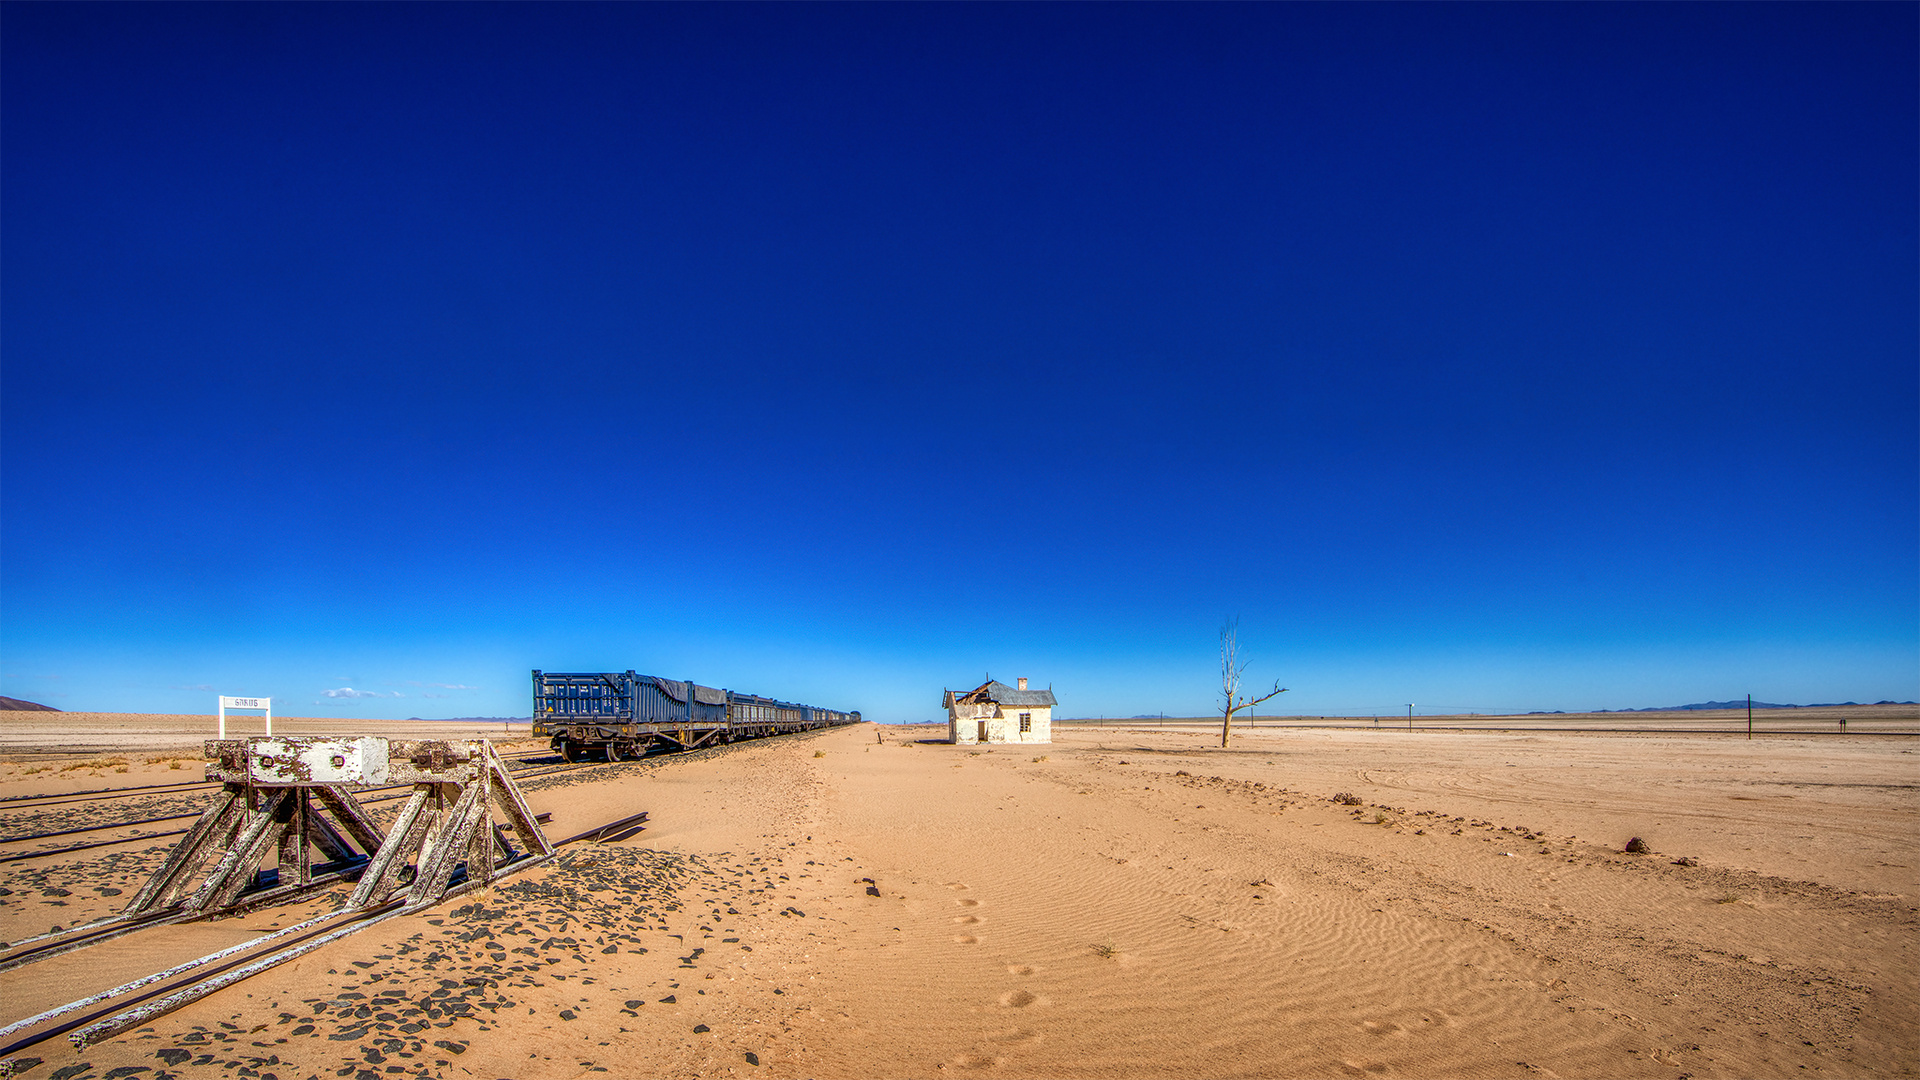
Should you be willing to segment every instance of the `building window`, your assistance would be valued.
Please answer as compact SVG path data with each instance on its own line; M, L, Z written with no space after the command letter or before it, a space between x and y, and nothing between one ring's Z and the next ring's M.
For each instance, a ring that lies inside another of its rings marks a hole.
M1019 714L1019 731L1023 733L1031 732L1032 728L1031 714L1023 712Z

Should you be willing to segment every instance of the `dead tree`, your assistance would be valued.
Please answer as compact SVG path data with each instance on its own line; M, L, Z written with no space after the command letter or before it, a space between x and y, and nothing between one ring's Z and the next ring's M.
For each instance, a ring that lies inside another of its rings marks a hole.
M1288 690L1276 682L1270 692L1256 698L1241 696L1240 690L1245 664L1237 659L1237 628L1238 618L1225 622L1220 632L1223 691L1223 722L1220 745L1224 748L1229 744L1231 719L1236 712L1255 706Z

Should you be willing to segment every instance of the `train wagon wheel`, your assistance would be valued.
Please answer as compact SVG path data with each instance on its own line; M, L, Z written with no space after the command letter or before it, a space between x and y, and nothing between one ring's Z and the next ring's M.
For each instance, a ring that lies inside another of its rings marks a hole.
M568 763L577 763L585 758L585 750L581 744L569 740L563 742L561 747L562 755Z

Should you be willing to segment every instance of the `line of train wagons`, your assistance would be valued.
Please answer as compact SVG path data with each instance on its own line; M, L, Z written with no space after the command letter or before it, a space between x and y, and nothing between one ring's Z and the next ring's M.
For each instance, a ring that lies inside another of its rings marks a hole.
M687 749L773 735L860 723L861 714L781 701L627 671L619 673L558 673L533 670L533 735L549 737L552 747L569 761L634 759L660 749Z

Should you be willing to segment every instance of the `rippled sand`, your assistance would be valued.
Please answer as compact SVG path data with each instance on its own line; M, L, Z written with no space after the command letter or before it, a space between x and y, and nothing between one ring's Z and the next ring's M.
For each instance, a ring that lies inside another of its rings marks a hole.
M1916 897L1920 895L1920 742L1902 737L1510 734L1259 729L1222 751L1200 730L1065 729L1054 746L973 748L930 743L940 731L866 726L535 782L531 806L554 813L554 836L646 808L650 829L607 849L584 848L442 915L385 924L82 1055L48 1050L42 1070L85 1060L101 1073L120 1065L249 1068L283 1078L344 1075L611 1076L1578 1076L1721 1077L1911 1075L1920 1059ZM62 909L21 888L0 909L8 934L108 905L76 887ZM54 874L101 889L101 863L79 858ZM62 993L106 971L58 973ZM1652 854L1620 853L1638 835Z

